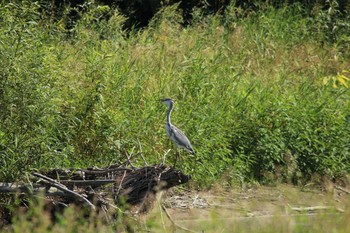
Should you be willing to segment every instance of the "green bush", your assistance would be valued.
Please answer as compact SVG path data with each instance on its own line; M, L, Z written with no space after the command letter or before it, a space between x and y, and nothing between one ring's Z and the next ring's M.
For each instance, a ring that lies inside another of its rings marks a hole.
M197 153L193 158L182 152L180 168L193 175L196 184L208 186L226 174L231 181L270 180L280 176L281 181L308 179L315 173L336 177L348 172L350 166L349 155L349 96L346 79L341 79L336 74L348 69L349 62L344 43L347 37L345 30L350 25L344 24L340 33L331 40L318 34L323 32L323 18L311 19L304 8L298 4L283 7L279 9L269 6L258 12L249 12L230 6L224 16L203 16L197 8L192 24L184 28L176 6L165 8L158 14L147 28L125 35L122 24L126 20L118 11L106 6L84 5L74 26L68 30L64 26L68 18L56 19L42 12L40 3L25 0L22 4L0 3L0 57L3 64L0 68L0 120L0 180L10 181L18 178L27 171L52 167L104 166L125 160L128 153L139 167L144 164L142 156L150 163L159 163L172 145L166 137L165 128L166 107L157 100L163 97L173 97L176 101L172 116L173 122L188 135ZM167 163L172 163L175 156L175 148L167 155ZM336 23L341 23L343 19L335 17ZM338 83L334 88L328 80Z

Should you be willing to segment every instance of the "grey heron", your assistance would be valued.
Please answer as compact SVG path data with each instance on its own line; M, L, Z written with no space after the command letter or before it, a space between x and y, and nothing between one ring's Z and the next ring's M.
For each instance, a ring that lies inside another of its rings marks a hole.
M195 153L189 140L185 134L179 129L175 126L171 124L171 118L170 120L171 113L174 107L174 101L170 98L164 98L166 99L161 99L162 103L166 104L169 107L166 118L166 131L168 136L179 148L183 148L189 152L191 154L195 154ZM177 160L179 155L177 153L177 156L174 165L175 166Z

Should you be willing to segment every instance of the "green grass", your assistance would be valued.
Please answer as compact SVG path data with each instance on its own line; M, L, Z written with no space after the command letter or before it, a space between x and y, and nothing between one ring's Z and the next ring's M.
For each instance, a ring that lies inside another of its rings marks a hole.
M70 19L64 15L59 20L42 13L39 3L26 1L22 4L0 3L0 58L2 62L0 73L0 119L0 181L10 181L17 179L28 170L52 167L64 167L103 166L124 160L126 153L133 155L136 164L142 165L141 152L150 163L159 163L168 149L172 147L166 136L164 127L166 107L156 101L162 97L171 97L176 99L173 122L188 135L197 153L195 159L183 155L182 169L193 175L195 184L209 186L224 175L228 182L267 181L277 178L281 181L293 180L297 182L309 179L314 174L326 174L334 178L347 174L350 168L349 143L350 138L348 76L343 70L349 70L349 49L344 42L350 39L344 28L350 27L345 20L332 11L328 16L342 27L329 40L328 33L324 26L330 24L324 17L327 12L320 10L311 18L301 5L296 4L278 9L268 6L257 12L245 12L232 6L228 8L225 16L202 16L199 10L194 13L193 23L185 29L175 6L162 9L146 29L132 32L127 37L122 30L123 16L105 6L86 6L80 18L69 31L65 27ZM174 158L171 152L168 157L169 164ZM342 73L346 79L339 78Z
M98 166L104 166L126 160L126 154L132 155L136 165L143 166L141 154L151 163L160 163L168 149L173 147L165 135L165 107L157 100L166 96L176 99L172 121L188 135L197 154L194 158L183 155L181 169L193 176L192 186L209 187L217 182L232 185L255 181L264 183L291 182L296 184L307 181L322 182L322 176L335 180L350 173L350 108L348 82L350 66L350 28L348 16L340 16L336 5L324 10L315 8L309 13L302 5L296 4L277 9L266 4L258 11L243 10L230 5L224 15L203 16L200 10L195 10L192 24L184 28L176 5L162 9L147 28L127 34L121 29L125 18L107 6L85 5L80 18L69 30L66 26L72 23L66 11L60 19L44 13L39 2L24 1L20 4L9 1L0 4L0 181L15 181L33 169ZM36 209L14 216L13 232L64 232L68 229L73 232L113 232L118 228L129 232L132 226L163 232L164 227L158 212L142 225L127 217L112 225L105 224L103 217L94 215L87 221L72 207L68 208L54 226L43 212L41 203ZM258 232L309 232L298 225L281 225L279 220L257 226ZM220 226L233 224L214 218L204 225L207 232L222 230ZM339 232L348 232L348 214L338 217ZM320 216L311 230L319 232L327 222ZM173 149L166 161L171 164L174 158ZM236 232L245 232L245 226L237 226Z

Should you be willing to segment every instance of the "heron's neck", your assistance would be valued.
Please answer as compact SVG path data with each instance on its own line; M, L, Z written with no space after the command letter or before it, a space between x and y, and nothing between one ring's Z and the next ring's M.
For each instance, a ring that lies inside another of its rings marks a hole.
M168 113L167 111L167 116L166 121L167 119L167 124L171 125L171 121L170 116L173 109L173 103L170 103L169 106Z

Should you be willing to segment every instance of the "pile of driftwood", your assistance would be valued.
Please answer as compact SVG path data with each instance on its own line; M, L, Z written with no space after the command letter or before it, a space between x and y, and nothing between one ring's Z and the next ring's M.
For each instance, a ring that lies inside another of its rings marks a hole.
M104 168L70 169L53 169L43 172L32 172L29 178L26 182L6 183L0 183L0 195L18 194L17 196L24 200L34 194L43 193L47 202L53 205L58 206L65 207L71 204L75 204L93 209L106 209L117 206L120 200L132 206L138 206L138 212L147 210L147 203L149 203L149 198L153 198L157 192L166 189L188 182L190 178L181 171L162 164L161 165L147 166L139 168L123 166L124 165L112 165Z

